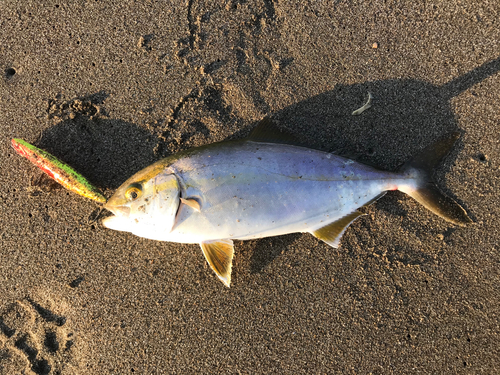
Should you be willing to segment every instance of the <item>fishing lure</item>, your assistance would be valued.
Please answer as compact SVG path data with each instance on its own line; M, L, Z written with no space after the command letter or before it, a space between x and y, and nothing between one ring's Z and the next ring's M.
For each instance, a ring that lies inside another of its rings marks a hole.
M40 149L19 138L15 138L11 140L11 144L18 154L26 158L53 179L67 189L84 197L91 199L100 203L106 203L107 200L99 189L93 185L85 178L71 167L46 151Z

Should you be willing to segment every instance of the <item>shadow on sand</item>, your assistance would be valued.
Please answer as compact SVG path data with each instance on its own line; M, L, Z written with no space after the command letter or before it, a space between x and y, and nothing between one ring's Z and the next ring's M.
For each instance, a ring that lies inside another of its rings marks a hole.
M451 104L451 99L492 75L500 71L500 57L475 69L441 86L436 86L422 81L399 79L368 82L348 86L338 85L332 90L290 106L272 115L280 127L302 136L311 147L344 155L385 170L394 170L419 150L430 144L429 140L434 140L458 128ZM147 131L133 124L118 120L98 117L107 94L99 93L60 104L59 111L73 110L74 114L45 132L38 145L65 161L100 187L114 189L135 172L155 161L155 146L165 146ZM252 261L252 272L259 272L277 256L286 244L296 240L296 234L280 240L280 246L272 246L274 239L266 238L257 240ZM373 93L373 107L359 116L352 116L352 111L362 106L367 97L367 92ZM229 138L234 139L248 134L255 124L243 128ZM209 102L212 97L201 95L199 99ZM451 157L456 156L460 149L460 141ZM438 175L438 185L443 186ZM201 123L202 131L208 130ZM452 193L444 189L446 193L453 197ZM258 250L265 249L265 253Z

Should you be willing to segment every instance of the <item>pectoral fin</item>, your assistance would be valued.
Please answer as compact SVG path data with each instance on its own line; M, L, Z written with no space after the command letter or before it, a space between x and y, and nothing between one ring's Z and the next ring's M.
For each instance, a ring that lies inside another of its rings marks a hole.
M182 198L180 198L180 201L184 204L190 207L196 211L199 212L201 211L201 207L199 203L196 199L192 198L186 198L188 199Z
M233 241L228 239L226 240L207 241L199 243L204 255L210 266L224 284L228 287L230 286L232 262L234 252Z
M339 246L340 240L343 234L350 224L356 219L360 216L365 215L358 211L354 211L338 220L327 225L312 232L311 233L317 238L323 241L336 249Z

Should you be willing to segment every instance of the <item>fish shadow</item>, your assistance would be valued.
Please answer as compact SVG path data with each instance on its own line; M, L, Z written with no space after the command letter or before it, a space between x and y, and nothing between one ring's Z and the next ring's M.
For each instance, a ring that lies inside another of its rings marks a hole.
M480 82L500 71L500 57L440 86L413 79L398 79L380 80L350 85L338 85L332 90L315 96L284 108L270 115L280 128L299 136L302 142L311 147L349 157L363 163L369 164L384 170L395 170L420 150L446 134L460 129L451 104L451 99ZM104 91L84 97L65 101L49 102L48 115L61 121L43 133L37 145L69 164L99 187L114 189L134 173L158 159L159 150L170 150L165 142L137 125L117 119L107 118L104 103L107 95ZM280 254L296 239L298 235L289 235L274 243L272 239L257 240L251 263L251 273L260 272ZM214 100L214 95L210 90L201 88L201 95L194 95L191 99L205 102L196 110L179 108L176 112L193 111L185 114L193 119L201 119L216 106L225 111L227 119L234 118L239 124L244 122L230 103ZM391 194L377 207L395 216L405 215L405 210L397 201L397 195ZM440 188L463 205L445 186L443 177L453 162L447 162L437 169L435 177ZM369 91L373 96L372 107L357 117L351 113L365 103ZM227 139L237 139L247 136L256 124L250 124L231 134ZM172 129L185 133L186 137L193 137L195 131L209 131L203 124L192 129ZM463 146L459 140L447 161L455 159ZM471 94L476 95L473 88Z
M116 189L132 174L154 162L156 158L153 150L158 141L149 132L132 123L116 119L108 119L104 107L104 101L108 95L102 91L88 96L76 98L66 101L57 100L49 101L49 107L47 111L49 119L55 117L56 121L61 120L56 125L43 132L37 145L70 165L94 184L102 188Z
M250 272L253 274L262 272L266 266L285 251L289 246L300 238L302 234L298 233L294 233L283 236L273 237L268 237L254 240L252 246L253 250L251 254L250 265Z

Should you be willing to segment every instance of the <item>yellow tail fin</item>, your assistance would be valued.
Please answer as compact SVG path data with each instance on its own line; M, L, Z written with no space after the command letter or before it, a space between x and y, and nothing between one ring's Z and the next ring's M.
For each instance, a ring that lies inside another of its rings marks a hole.
M449 153L455 142L460 136L460 132L454 132L431 145L427 147L415 157L405 164L402 169L403 173L417 174L420 181L416 189L412 189L405 192L428 209L444 219L455 224L463 226L472 222L467 213L460 205L451 198L442 193L434 183L432 177L434 167Z

